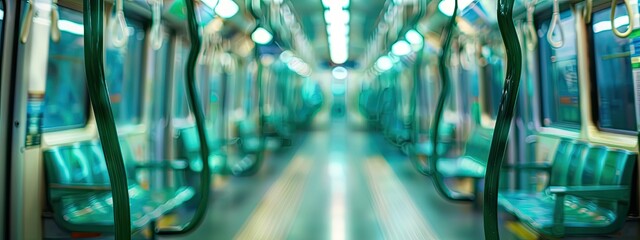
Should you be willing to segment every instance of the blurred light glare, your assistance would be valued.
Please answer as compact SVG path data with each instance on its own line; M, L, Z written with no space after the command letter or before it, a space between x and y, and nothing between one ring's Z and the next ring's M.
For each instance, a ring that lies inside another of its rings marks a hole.
M322 0L322 5L326 8L348 8L350 5L350 1L348 0Z
M439 3L438 7L440 11L441 12L447 16L452 16L455 6L455 1L457 0L443 0ZM458 6L459 10L463 10L473 2L475 1L473 0L458 0Z
M337 64L341 64L345 63L348 59L348 55L347 51L336 51L332 50L330 53L330 56L333 63Z
M336 10L332 9L330 10L325 10L324 14L325 18L325 22L328 24L347 24L350 20L350 14L348 10Z
M342 80L347 78L348 76L348 71L346 68L342 67L335 67L332 71L332 75L335 79Z
M327 33L329 36L338 35L347 35L349 32L349 26L342 24L329 24L331 25L327 25Z
M412 50L411 46L407 41L401 40L392 45L392 53L397 56L404 56L410 54Z
M280 55L280 60L285 63L289 63L292 59L293 57L294 59L294 54L290 51L288 50L284 50Z
M382 56L376 61L375 66L379 71L384 72L391 69L393 67L393 63L391 59L390 58L386 56Z
M239 9L238 5L235 2L231 0L219 0L217 5L215 8L215 13L219 16L226 19L229 18L233 17L234 15L238 13Z
M422 45L424 41L424 39L422 35L418 32L415 30L409 30L405 35L405 39L412 45Z
M333 63L340 64L344 63L348 60L349 44L349 30L350 14L348 9L350 4L350 0L322 0L322 3L325 9L324 12L325 24L326 22L327 38L330 58Z
M251 35L251 37L254 42L258 44L263 44L261 45L268 44L273 39L273 35L265 29L261 27L258 27Z
M66 20L59 20L58 23L58 28L62 31L63 31L78 35L84 35L84 26L81 24L73 22Z

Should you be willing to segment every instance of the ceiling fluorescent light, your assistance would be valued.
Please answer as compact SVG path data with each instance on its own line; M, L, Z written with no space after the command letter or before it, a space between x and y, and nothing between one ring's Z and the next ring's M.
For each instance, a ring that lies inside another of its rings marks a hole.
M381 72L384 72L392 68L393 66L392 60L388 57L386 56L382 56L377 60L375 64L375 68Z
M441 12L447 16L452 16L455 6L455 1L457 0L443 0L439 3L438 7ZM473 2L475 1L473 0L458 0L458 4L459 10L463 10Z
M406 40L412 45L422 45L424 41L424 39L422 35L418 32L415 30L409 30L405 35Z
M239 9L238 5L233 1L231 0L220 0L215 8L215 13L219 16L226 19L232 17L238 13Z
M409 54L412 50L411 46L407 41L401 40L392 45L392 51L393 55L398 56L404 56Z
M269 43L273 39L273 35L265 29L260 27L256 29L251 35L252 40L256 43L264 45L265 44Z
M350 5L350 1L348 0L322 0L322 3L325 8L348 8Z
M66 20L59 20L58 23L58 28L62 31L63 31L78 35L84 35L84 29L83 25L78 23Z
M346 68L342 67L338 66L340 67L335 67L332 71L332 76L336 79L343 80L341 79L346 79L348 76L348 71Z
M324 15L326 24L345 24L349 23L350 19L350 14L348 10L325 10Z

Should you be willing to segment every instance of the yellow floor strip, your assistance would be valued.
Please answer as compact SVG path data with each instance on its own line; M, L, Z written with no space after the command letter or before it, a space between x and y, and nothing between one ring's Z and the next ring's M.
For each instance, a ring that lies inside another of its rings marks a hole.
M292 225L300 205L305 183L311 169L312 161L302 157L296 156L278 179L268 191L263 198L235 238L236 239L285 239Z
M522 223L512 221L508 221L506 224L506 228L514 234L520 239L525 240L533 240L538 239L538 235L534 233L521 224Z
M404 240L411 239L438 239L438 237L422 215L409 195L407 191L383 157L378 155L369 158L365 163L365 168L367 175L369 188L372 195L373 206L385 239L400 239Z

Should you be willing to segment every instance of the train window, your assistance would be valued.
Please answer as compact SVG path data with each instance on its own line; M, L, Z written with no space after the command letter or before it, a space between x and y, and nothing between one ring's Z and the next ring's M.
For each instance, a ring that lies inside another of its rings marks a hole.
M483 69L484 81L484 91L483 104L486 108L485 112L491 116L491 119L496 119L501 98L501 95L504 82L505 68L504 54L502 52L501 46L491 45L483 46L482 51L483 60L486 61Z
M577 54L576 41L575 18L569 10L560 13L561 21L560 22L564 36L564 43L561 47L557 48L552 47L546 38L550 23L550 19L542 20L537 27L539 39L539 66L541 85L542 111L543 125L548 126L568 128L574 129L579 128L581 120L579 102L579 88L577 66Z
M170 47L169 38L168 34L162 32L163 37L163 41L161 47L155 51L154 64L154 74L153 95L153 100L151 112L150 116L153 121L162 120L163 123L167 113L167 109L166 105L167 101L166 97L168 94L168 89L167 84L168 80L167 71L170 60L169 58L170 54Z
M174 117L180 119L188 118L189 114L189 108L186 95L185 80L185 74L186 62L188 57L189 51L189 44L183 41L178 41L174 61L174 76L175 86L174 90L175 102L173 113Z
M610 15L610 9L606 9L594 13L592 23L593 37L592 46L594 59L598 109L596 109L598 127L605 130L611 130L636 131L636 120L635 113L632 69L629 54L629 39L621 38L616 37L611 30ZM615 22L619 19L627 20L626 11L616 11ZM623 3L617 7L624 10ZM619 27L626 28L626 23Z
M111 43L106 50L106 62L105 75L112 105L113 113L116 123L126 125L140 123L143 109L142 105L143 91L142 66L145 35L143 26L132 21L128 21L128 30L129 38L126 46L120 47L114 47Z
M43 131L49 131L62 130L82 127L86 124L88 117L88 102L86 86L86 78L84 66L83 35L83 18L81 13L69 10L64 8L59 9L60 18L59 23L61 32L60 41L57 43L51 42L49 47L45 101L43 117Z

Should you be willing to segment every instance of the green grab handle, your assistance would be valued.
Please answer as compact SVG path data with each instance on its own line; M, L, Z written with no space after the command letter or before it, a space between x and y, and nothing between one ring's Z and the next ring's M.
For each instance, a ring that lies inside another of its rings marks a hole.
M127 178L121 149L118 138L116 126L113 116L110 99L105 80L103 58L103 22L104 0L84 0L83 12L84 22L84 30L85 34L84 41L85 46L84 50L86 75L87 79L87 87L94 113L108 173L112 192L114 215L115 239L122 240L126 240L131 239L131 220Z
M521 75L522 61L521 48L515 28L512 16L514 3L514 0L498 0L497 5L498 23L503 41L505 45L507 56L507 68L503 91L487 164L484 189L485 193L484 198L484 224L485 238L490 240L499 239L498 220L498 202L499 180L501 167L506 151L509 133L517 99L519 88Z
M203 169L200 175L200 198L195 212L191 220L182 226L159 229L157 233L161 235L176 235L188 233L196 229L203 221L207 211L209 201L210 183L210 170L208 161L210 153L205 131L205 124L202 104L198 95L195 69L202 43L198 22L195 11L194 0L185 0L187 11L188 31L191 43L191 46L186 66L186 75L185 82L187 87L188 103L194 115L195 123L200 143L201 156Z
M441 52L438 59L438 67L441 78L441 89L437 104L436 111L433 118L433 123L430 135L433 148L433 153L429 162L429 166L432 172L435 187L440 195L449 200L454 201L463 201L467 202L475 200L475 196L452 191L447 187L443 180L443 176L437 171L437 163L439 156L437 149L439 138L438 140L438 135L440 124L444 110L444 105L449 95L450 89L450 76L447 68L446 67L446 63L450 56L451 43L453 36L453 30L455 27L457 11L458 11L458 1L456 0L454 10L449 22L445 27L444 31L445 37Z

